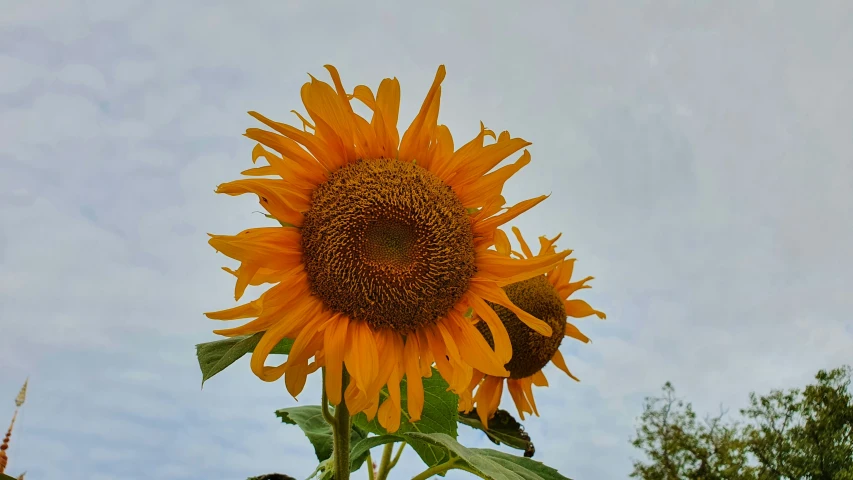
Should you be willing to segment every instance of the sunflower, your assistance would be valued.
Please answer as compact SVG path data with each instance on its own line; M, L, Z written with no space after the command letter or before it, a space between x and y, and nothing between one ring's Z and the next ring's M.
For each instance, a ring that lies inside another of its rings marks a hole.
M258 299L230 309L205 314L215 320L252 319L240 326L213 331L226 337L264 332L251 357L251 370L264 381L274 381L284 376L287 389L295 398L303 388L308 375L325 366L325 388L330 404L344 403L351 413L364 412L390 431L398 430L401 412L400 381L406 376L410 421L420 420L424 399L422 378L430 376L433 363L455 393L465 392L475 370L496 376L509 374L504 366L512 356L510 337L493 309L495 305L512 312L527 326L542 335L551 335L552 327L512 303L500 286L534 277L550 270L569 254L553 252L535 258L511 259L493 249L497 228L546 199L544 195L507 207L501 191L506 180L531 161L526 149L516 162L492 171L503 160L531 144L504 131L497 136L481 124L478 136L456 150L449 128L437 123L444 66L440 66L419 112L400 140L397 127L401 87L396 79L383 79L375 94L362 84L347 93L335 68L327 65L332 85L312 77L300 91L308 118L294 111L302 125L298 128L248 112L273 131L251 128L244 135L258 143L252 152L253 163L262 157L267 164L242 172L249 177L220 185L216 192L229 195L256 194L265 209L281 226L248 229L234 236L212 235L209 243L218 251L241 263L237 270L224 269L236 276L235 299L239 300L248 285L273 284ZM286 361L278 366L265 365L272 348L284 338L295 340ZM473 316L484 319L492 342L491 346L474 325ZM371 114L369 120L353 111L354 100L361 102ZM380 405L380 390L387 386L388 398Z
M505 308L501 305L492 305L500 320L509 333L513 354L511 360L505 365L510 375L496 375L475 370L467 391L461 394L459 407L461 411L470 412L475 406L482 423L488 428L488 419L494 415L500 404L504 381L523 421L526 413L538 414L531 386L547 386L548 382L542 370L550 361L574 380L579 381L569 370L559 349L565 335L588 344L589 340L575 325L566 321L567 317L580 318L595 315L602 319L606 318L605 314L594 309L583 300L568 298L577 291L589 287L586 283L594 277L571 282L575 258L563 260L547 273L516 282L503 287L509 300L526 312L546 322L552 329L551 335L542 335L528 327L514 311ZM521 247L521 253L512 250L509 239L503 231L497 229L495 237L495 249L502 255L521 259L549 258L554 254L556 242L560 235L550 240L540 236L540 251L535 257L518 229L513 227L513 231ZM479 322L475 325L491 345L495 342L486 322Z

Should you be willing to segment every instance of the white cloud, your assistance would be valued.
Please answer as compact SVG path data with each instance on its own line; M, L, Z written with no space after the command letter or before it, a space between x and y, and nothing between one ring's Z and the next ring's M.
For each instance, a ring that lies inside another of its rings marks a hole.
M106 86L105 80L102 72L93 65L83 64L70 64L62 67L57 75L57 79L69 85L77 85L85 87L95 91L102 91Z
M44 74L43 68L39 66L8 55L0 55L0 74L4 78L0 85L0 94L10 94L24 88L43 76Z

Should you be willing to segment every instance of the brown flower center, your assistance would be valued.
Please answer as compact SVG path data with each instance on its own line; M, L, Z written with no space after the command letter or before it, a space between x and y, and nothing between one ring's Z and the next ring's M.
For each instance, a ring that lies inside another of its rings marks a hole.
M468 288L469 281L475 273L472 225L468 214L452 189L429 171L414 164L391 159L362 160L339 169L313 191L311 207L305 214L302 230L303 259L313 294L319 297L328 308L358 320L365 320L373 329L390 328L403 335L434 323L452 308Z
M511 301L522 310L547 323L552 329L552 335L548 337L541 335L522 323L514 313L502 306L490 303L508 331L513 351L512 359L505 365L512 378L516 379L529 377L543 368L552 358L557 351L564 337L566 316L565 309L562 300L556 290L543 275L509 285L503 288ZM487 325L481 321L476 326L493 348L493 339Z

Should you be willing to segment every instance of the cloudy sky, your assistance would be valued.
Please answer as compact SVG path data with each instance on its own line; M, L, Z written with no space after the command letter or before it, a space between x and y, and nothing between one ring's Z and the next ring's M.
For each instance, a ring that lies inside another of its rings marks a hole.
M583 381L578 385L548 366L552 387L536 391L542 417L526 421L540 459L576 480L625 478L631 469L630 436L644 396L656 393L667 379L702 412L745 405L748 391L802 385L819 369L852 362L853 222L849 221L853 199L853 8L849 2L555 2L375 2L353 6L346 2L3 1L0 31L0 400L0 423L9 420L19 385L30 376L30 395L13 438L9 471L37 479L236 479L277 470L304 479L314 468L312 448L296 428L279 424L273 410L297 404L279 383L265 384L252 375L245 359L201 388L193 344L216 338L202 312L232 306L233 279L219 269L228 262L206 245L207 232L232 233L265 223L255 199L216 196L213 188L249 167L252 142L240 135L257 124L244 112L253 110L290 122L308 72L327 79L323 64L336 64L348 88L395 76L402 82L401 124L413 119L439 63L447 66L440 119L461 143L477 134L479 123L531 140L533 162L507 184L506 195L511 202L550 192L551 198L515 223L531 236L564 233L562 245L576 250L578 274L597 277L583 297L609 314L605 322L585 318L579 323L594 343L564 345L568 364ZM422 469L411 451L392 477L407 479ZM463 443L488 447L482 435L461 426ZM298 400L315 404L319 383L313 379Z

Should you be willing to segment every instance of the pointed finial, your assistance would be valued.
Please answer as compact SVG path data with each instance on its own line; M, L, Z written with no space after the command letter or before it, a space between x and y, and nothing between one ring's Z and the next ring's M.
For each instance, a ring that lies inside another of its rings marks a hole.
M5 451L9 448L9 444L13 427L18 413L16 408L11 423L3 441L0 445L0 474L4 473L6 465L8 464L8 457Z
M28 378L27 378L15 400L15 403L17 407L21 407L24 403L26 398L26 394L28 382Z

